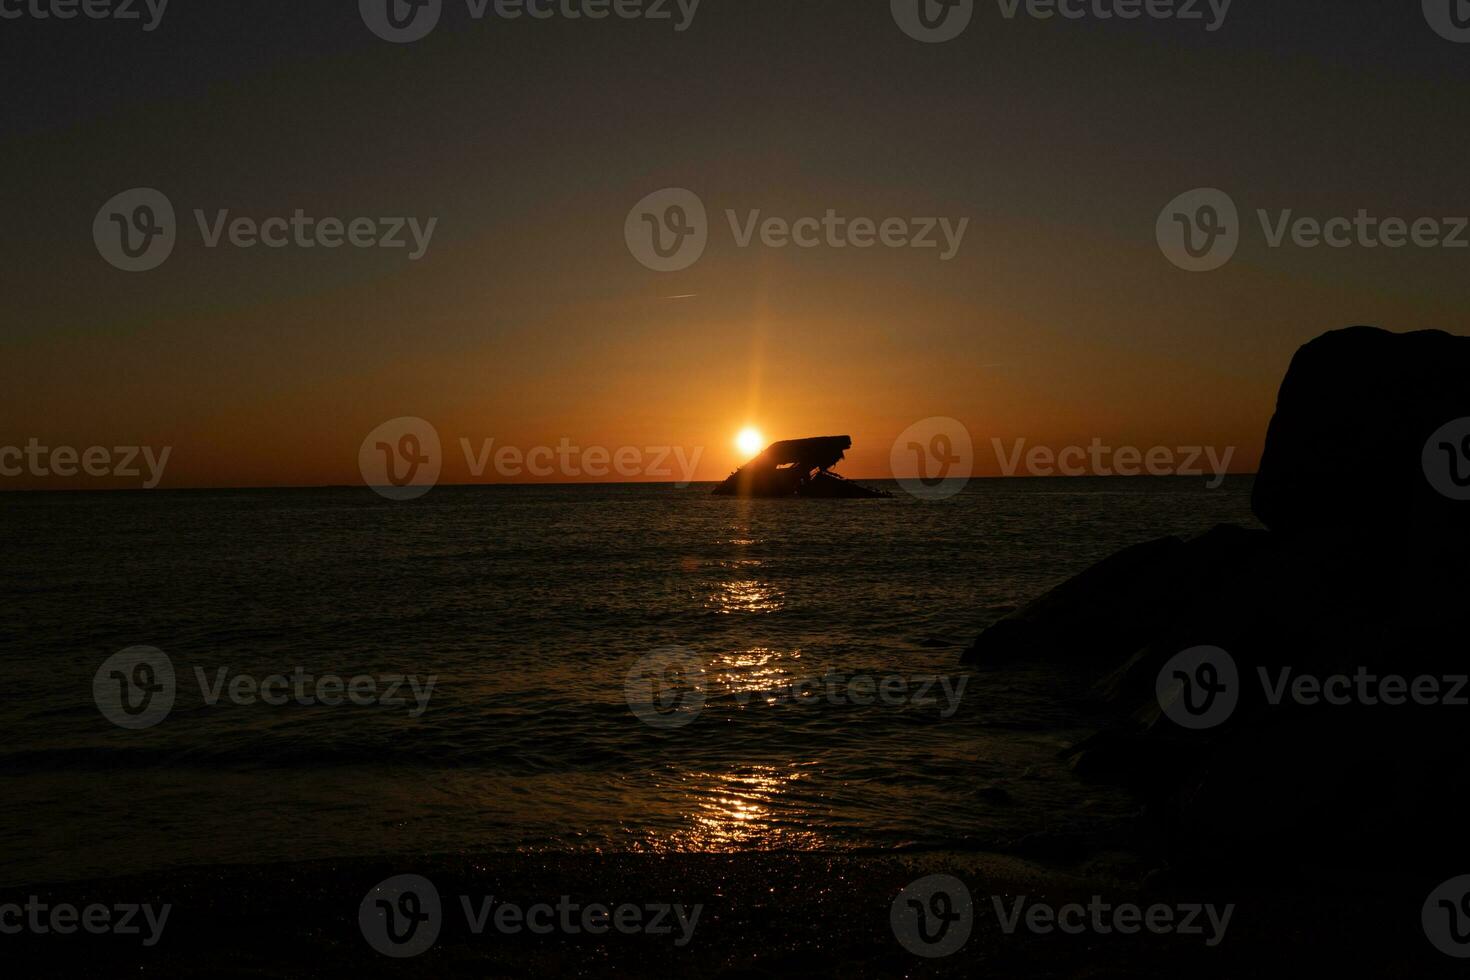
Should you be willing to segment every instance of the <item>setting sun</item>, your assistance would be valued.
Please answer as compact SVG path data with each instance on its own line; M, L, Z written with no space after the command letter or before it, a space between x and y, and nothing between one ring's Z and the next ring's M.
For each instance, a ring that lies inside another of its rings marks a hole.
M739 432L735 439L735 444L740 451L748 456L754 456L760 453L765 447L765 442L762 433L753 427L746 427Z

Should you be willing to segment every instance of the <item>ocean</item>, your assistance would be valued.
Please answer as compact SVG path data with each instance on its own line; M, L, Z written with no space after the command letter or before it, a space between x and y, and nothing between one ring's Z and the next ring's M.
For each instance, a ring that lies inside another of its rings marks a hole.
M710 485L441 487L415 502L390 502L364 488L110 493L12 493L1 496L0 657L8 681L0 717L0 883L22 885L193 866L392 854L515 852L640 852L1006 850L1081 837L1105 843L1138 807L1123 790L1082 784L1057 753L1090 730L1063 681L1043 670L996 673L960 666L960 654L986 624L1122 547L1165 534L1195 534L1223 521L1251 524L1248 477L1208 490L1199 479L978 480L950 499L849 501L746 501L710 496ZM99 692L134 674L108 659L139 646L165 656L174 678L173 704L147 728L114 725Z

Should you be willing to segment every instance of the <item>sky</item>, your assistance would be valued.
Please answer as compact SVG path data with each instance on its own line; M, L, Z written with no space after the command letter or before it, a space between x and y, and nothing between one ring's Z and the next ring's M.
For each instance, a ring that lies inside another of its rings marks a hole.
M354 2L172 3L152 29L119 20L0 18L6 233L0 237L0 453L6 447L169 447L164 488L360 484L363 439L393 418L424 418L441 438L445 483L596 479L558 464L551 477L475 470L462 448L560 446L682 450L695 480L720 480L743 460L732 440L747 425L771 439L850 433L855 446L839 473L885 479L895 438L926 419L955 419L973 440L975 475L1002 474L995 446L1233 447L1232 471L1254 470L1280 379L1296 347L1326 330L1356 324L1462 332L1470 248L1273 245L1255 213L1443 220L1470 214L1465 172L1470 45L1440 37L1419 5L1235 0L1215 31L1204 21L1007 17L999 0L979 2L963 34L923 44L900 29L888 0L702 0L683 31L674 19L473 18L464 0L446 0L438 26L420 41L393 44L373 34ZM226 208L233 218L371 218L375 236L407 217L434 229L424 248L238 247L208 234ZM737 233L749 220L821 218L965 222L958 248L776 246ZM1155 233L1164 205L1193 188L1219 188L1239 209L1239 247L1222 268L1191 273L1170 262ZM162 265L141 273L113 267L92 233L103 205L130 188L157 188L176 211L176 244ZM692 191L707 212L708 247L688 268L657 272L640 262L624 231L636 204L667 187ZM0 490L134 487L132 476L41 476L23 469ZM629 479L669 479L646 465Z

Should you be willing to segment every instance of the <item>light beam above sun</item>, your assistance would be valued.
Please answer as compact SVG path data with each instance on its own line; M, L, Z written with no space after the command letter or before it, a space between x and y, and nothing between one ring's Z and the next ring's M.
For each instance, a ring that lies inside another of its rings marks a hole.
M765 447L765 441L761 432L756 428L748 426L740 431L735 438L735 444L739 451L749 457L759 454Z

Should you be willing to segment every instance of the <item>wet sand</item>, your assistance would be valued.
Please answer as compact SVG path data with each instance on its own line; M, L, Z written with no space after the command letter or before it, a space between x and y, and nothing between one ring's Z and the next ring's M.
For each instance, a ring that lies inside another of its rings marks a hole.
M45 903L172 905L156 946L143 948L143 935L0 935L0 951L14 975L262 976L497 976L727 977L760 976L1219 977L1313 975L1339 969L1353 976L1414 977L1463 975L1463 964L1432 949L1420 926L1420 905L1435 882L1414 880L1363 888L1348 871L1335 880L1315 878L1293 888L1262 882L1183 882L1125 856L1096 860L1079 869L1061 870L993 854L846 855L751 853L730 855L501 855L349 860L208 868L83 883L0 890L0 902L25 902L33 894ZM485 897L526 907L567 897L578 906L663 903L703 906L688 944L678 946L679 925L665 935L505 934L491 926L477 936L468 926L460 895L477 909ZM1210 947L1205 934L1040 933L1004 930L992 897L1010 911L1020 896L1056 907L1101 897L1107 903L1235 906L1222 940ZM890 924L890 905L909 882L936 872L957 875L973 893L972 934L959 952L936 960L919 957L901 946ZM369 946L358 920L359 905L379 881L408 872L431 879L442 899L442 929L431 948L411 959L390 959Z

